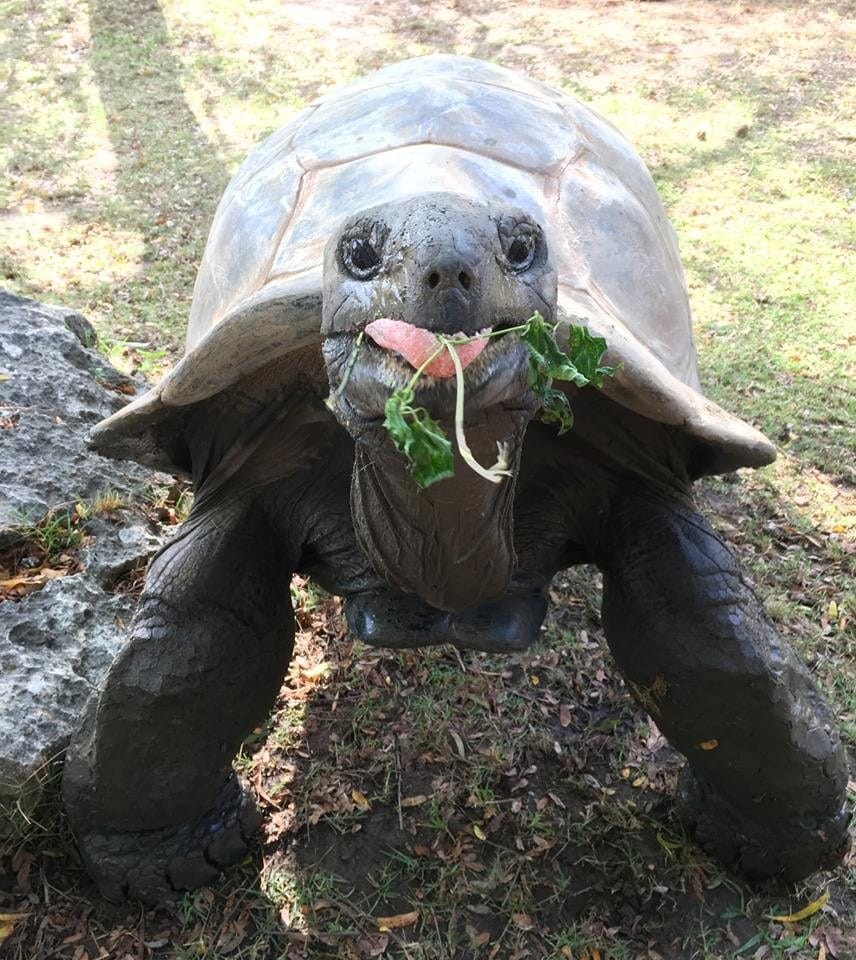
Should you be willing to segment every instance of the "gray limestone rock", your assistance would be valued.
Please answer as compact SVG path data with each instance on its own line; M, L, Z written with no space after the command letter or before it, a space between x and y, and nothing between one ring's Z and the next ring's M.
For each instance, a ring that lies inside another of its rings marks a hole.
M0 291L0 549L14 543L23 519L36 522L52 509L90 500L109 488L129 505L111 512L111 519L94 516L85 523L86 542L78 554L83 572L53 580L21 599L0 601L0 836L21 829L55 770L51 761L61 755L90 691L98 684L120 646L135 605L132 597L115 592L116 582L131 569L145 563L164 540L159 527L135 507L142 492L153 484L172 483L172 479L134 464L109 460L86 448L87 433L94 424L120 408L137 386L92 349L97 336L84 317L66 309L50 307Z
M109 487L121 493L141 492L150 481L151 471L132 463L112 461L86 449L88 430L126 404L130 396L117 390L134 392L138 385L115 369L91 347L97 339L87 320L71 310L47 306L0 291L0 419L0 544L9 539L7 532L25 518L38 519L54 506L91 498Z
M108 595L84 573L52 581L20 602L7 601L0 606L0 836L22 828L25 819L34 809L48 780L55 773L50 763L61 755L93 685L103 676L119 647L135 605L128 595Z

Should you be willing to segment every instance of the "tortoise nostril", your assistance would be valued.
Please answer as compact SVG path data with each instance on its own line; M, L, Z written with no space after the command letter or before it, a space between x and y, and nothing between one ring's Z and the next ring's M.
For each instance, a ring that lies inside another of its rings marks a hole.
M475 283L474 273L459 262L442 262L437 264L425 274L425 283L428 289L439 291L450 291L455 290L469 293Z

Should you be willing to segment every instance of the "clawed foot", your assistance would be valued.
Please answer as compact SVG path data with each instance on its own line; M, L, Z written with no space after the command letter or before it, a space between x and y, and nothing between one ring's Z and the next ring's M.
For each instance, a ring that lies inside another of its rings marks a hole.
M681 817L694 832L696 841L705 852L750 878L759 880L778 876L788 881L796 881L820 869L832 869L839 863L849 848L848 824L850 819L845 807L830 816L777 816L771 807L763 808L763 800L759 806L759 819L751 819L723 798L715 794L685 769L679 789L678 810Z
M253 799L233 773L218 794L214 808L197 820L157 831L78 833L77 841L87 868L104 896L109 900L137 899L150 904L176 899L183 892L212 882L222 870L240 861L247 852L250 837L259 826L261 818Z

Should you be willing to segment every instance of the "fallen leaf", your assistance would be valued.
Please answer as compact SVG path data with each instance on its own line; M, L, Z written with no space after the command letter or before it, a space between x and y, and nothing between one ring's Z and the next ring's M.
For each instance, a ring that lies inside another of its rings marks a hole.
M0 945L14 932L14 924L4 923L0 923Z
M375 921L380 932L385 932L389 930L402 928L411 925L417 921L419 917L419 911L414 911L387 917L378 917Z
M321 663L300 671L301 678L313 682L326 676L331 673L333 668L331 663L325 661Z
M563 704L559 707L559 720L561 727L565 728L569 726L571 722L571 712L567 705Z
M820 911L827 904L829 897L828 891L824 891L822 895L802 909L794 913L785 915L767 915L767 919L779 922L795 923L805 919Z
M355 789L351 791L351 796L355 804L363 810L369 810L371 805L365 796L361 791Z
M409 808L418 806L426 802L430 798L425 795L417 795L401 799L401 805L404 808Z
M482 828L477 824L473 824L473 831L475 835L479 840L484 841L487 839L486 835Z
M702 750L709 751L716 749L720 742L716 739L709 739L711 740L702 741L698 745Z
M530 930L534 928L534 922L531 916L525 913L512 913L512 921L521 929L525 931Z
M0 580L0 590L9 590L30 584L37 586L35 579L29 579L26 577L14 577L9 579Z
M389 943L389 937L385 934L379 934L375 935L368 935L357 942L357 948L360 952L360 956L370 958L380 956L384 953Z
M450 730L450 734L455 743L459 755L462 760L466 759L465 751L463 741L459 734L454 730Z

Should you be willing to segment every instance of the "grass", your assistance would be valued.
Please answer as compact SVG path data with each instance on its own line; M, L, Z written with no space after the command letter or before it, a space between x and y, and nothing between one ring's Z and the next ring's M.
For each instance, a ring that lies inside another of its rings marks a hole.
M742 561L783 634L807 658L852 747L856 739L853 536L856 519L853 463L853 172L852 3L767 0L752 4L683 0L667 3L490 4L476 0L419 5L278 4L275 0L117 0L0 0L0 166L0 281L15 292L79 309L93 321L112 361L154 377L178 356L195 273L217 198L247 150L321 92L395 59L440 50L495 59L584 98L630 136L651 169L679 235L694 312L703 383L710 397L755 423L780 445L780 459L771 468L703 482L699 496ZM747 887L700 853L670 814L679 760L624 689L604 650L598 612L598 582L589 570L558 576L542 644L528 654L505 659L447 651L373 652L344 639L338 603L307 582L296 583L298 652L275 713L248 741L238 765L267 806L263 835L251 861L171 909L110 908L90 888L60 821L39 813L30 843L0 855L0 949L13 958L211 958L383 957L455 960L617 960L846 959L856 955L856 872L853 861L791 889ZM151 491L149 509L168 524L185 516L191 496L178 487ZM783 923L766 919L811 903L826 888L830 903L804 922ZM68 532L58 518L39 532L46 552L66 549ZM377 917L403 917L416 919L381 931Z

